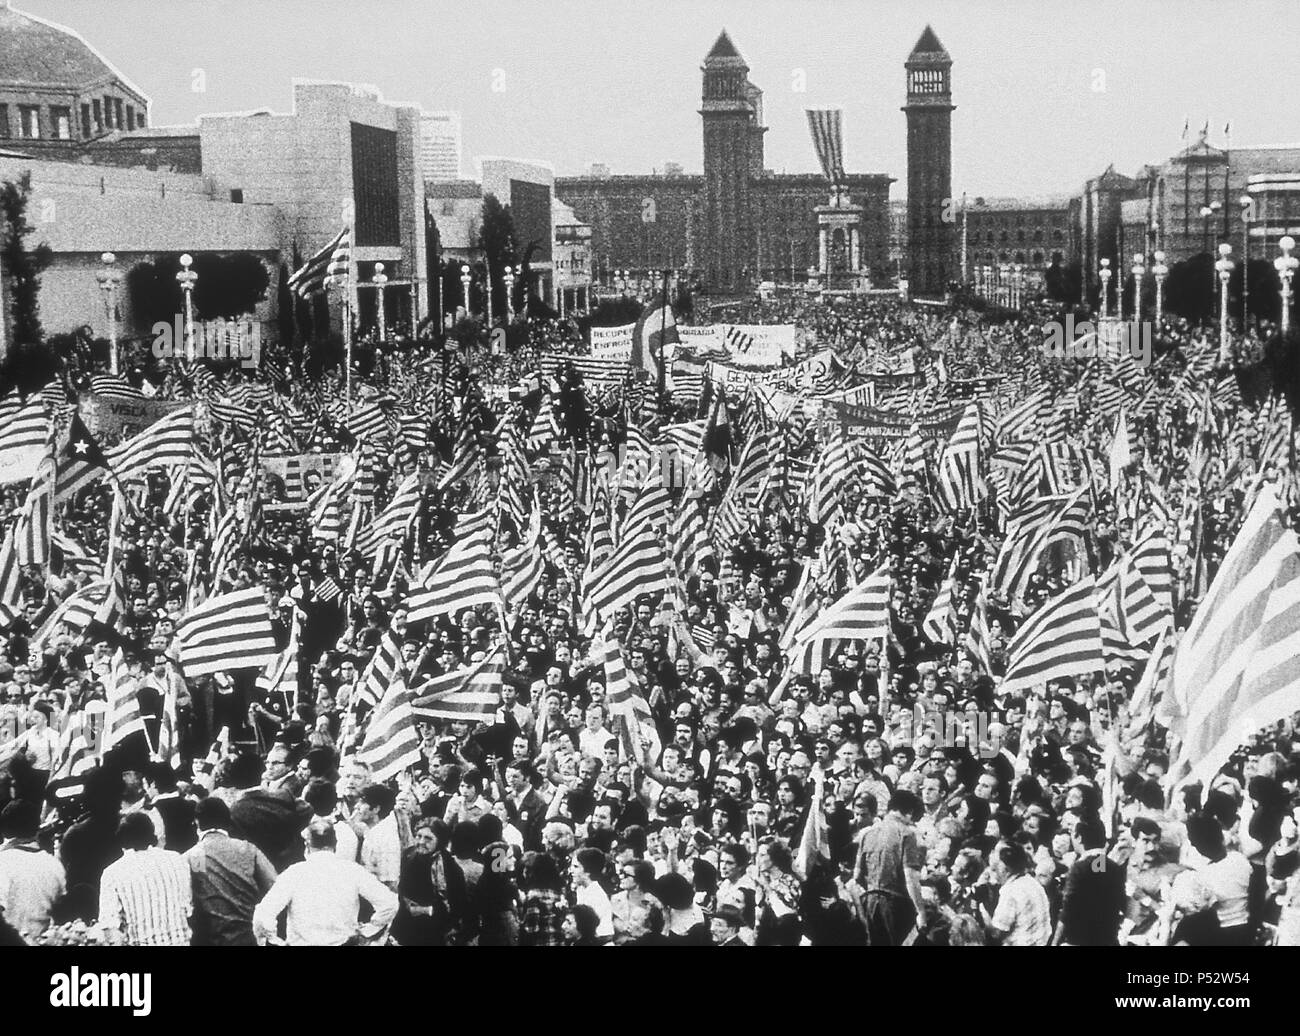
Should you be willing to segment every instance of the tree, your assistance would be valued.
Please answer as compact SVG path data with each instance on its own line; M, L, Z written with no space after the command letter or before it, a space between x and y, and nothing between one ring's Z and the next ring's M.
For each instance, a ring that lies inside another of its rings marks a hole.
M506 266L515 264L518 253L518 242L509 206L503 206L494 194L489 193L484 196L481 225L478 244L490 268L493 314L504 314L506 310L502 274Z
M1200 253L1173 265L1170 269L1164 292L1164 309L1169 312L1194 322L1212 318L1217 311L1218 303L1217 276L1214 271L1214 258L1207 253Z
M429 308L432 313L440 308L442 312L446 312L445 292L438 291L442 276L442 255L440 231L432 214L426 211L425 216L426 280L430 294ZM442 325L440 312L436 322L436 328L440 333ZM438 306L442 298L442 307Z
M26 240L36 231L26 217L31 191L30 173L25 173L18 180L0 182L0 257L7 282L5 297L10 307L12 339L16 346L36 346L43 340L43 331L39 317L40 274L52 261L52 251L45 242L29 249Z
M1067 265L1061 263L1060 259L1054 259L1044 274L1046 292L1053 301L1071 304L1079 299L1082 287L1082 269L1079 261L1073 261Z
M294 305L294 296L288 285L290 273L287 265L282 261L279 265L277 283L277 309L279 340L282 347L287 350L294 344L296 336Z
M257 305L265 299L270 280L266 266L255 254L240 252L224 256L208 253L195 255L192 269L198 276L194 289L193 305L196 319L229 319L254 312Z

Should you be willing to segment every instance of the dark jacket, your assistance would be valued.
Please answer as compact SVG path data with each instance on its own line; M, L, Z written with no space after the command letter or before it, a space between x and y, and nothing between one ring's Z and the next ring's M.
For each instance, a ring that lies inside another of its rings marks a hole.
M1070 945L1117 945L1119 927L1127 902L1125 868L1101 854L1086 856L1072 864L1066 878L1060 913L1063 942Z

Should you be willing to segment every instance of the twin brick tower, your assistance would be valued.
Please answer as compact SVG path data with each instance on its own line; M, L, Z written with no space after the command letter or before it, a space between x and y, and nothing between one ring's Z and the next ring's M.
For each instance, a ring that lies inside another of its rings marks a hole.
M711 291L743 291L760 279L800 281L811 268L827 286L852 284L859 272L869 270L878 281L893 270L890 259L889 176L882 173L845 173L834 193L823 174L775 174L764 168L763 91L749 80L750 68L725 30L704 58L702 91L703 175L560 177L555 181L556 194L593 228L592 253L606 269L686 268L697 272ZM955 240L951 194L951 59L928 25L906 61L907 180L906 275L912 294L941 297L955 273ZM654 223L641 217L653 200Z

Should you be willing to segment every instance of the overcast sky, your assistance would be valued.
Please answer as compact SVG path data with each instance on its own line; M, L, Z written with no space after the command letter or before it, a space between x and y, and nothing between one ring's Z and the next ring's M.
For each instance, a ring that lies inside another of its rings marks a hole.
M811 172L818 168L802 109L826 105L845 108L845 167L851 172L885 172L897 179L892 196L902 197L906 174L903 62L928 20L954 60L953 193L1016 195L1072 192L1111 163L1126 173L1176 152L1187 117L1195 135L1208 117L1216 145L1230 119L1234 145L1300 142L1300 68L1294 58L1298 9L1280 0L1081 0L1072 4L1005 0L658 0L494 0L490 3L399 0L16 0L15 7L76 29L151 97L154 124L192 123L200 113L290 107L292 76L374 83L387 99L463 113L465 175L473 175L476 155L545 159L562 175L585 172L590 162L605 162L614 173L643 173L675 160L689 172L701 169L700 64L724 26L751 67L750 78L765 91L766 164L776 171ZM203 69L204 93L193 92L194 70ZM807 90L797 93L798 70L803 70Z

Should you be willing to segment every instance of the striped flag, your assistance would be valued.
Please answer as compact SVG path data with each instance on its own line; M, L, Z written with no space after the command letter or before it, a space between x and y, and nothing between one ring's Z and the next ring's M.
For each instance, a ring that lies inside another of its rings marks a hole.
M215 596L183 617L175 630L180 663L187 678L227 671L263 667L278 655L264 588L260 586Z
M344 425L357 440L369 440L387 443L392 438L382 406L375 401L354 406Z
M107 451L108 461L120 480L127 481L157 467L179 466L187 464L193 455L194 445L194 421L192 407L184 407L167 415L120 446Z
M327 575L314 587L312 601L318 603L331 603L343 597L343 590L332 576Z
M987 675L993 675L991 651L991 635L987 611L987 599L985 591L982 586L974 606L964 646L968 657Z
M370 527L358 539L355 549L367 557L373 557L386 542L398 544L406 538L414 522L423 498L423 483L418 473L413 472L404 479L386 508L376 517Z
M456 543L441 560L419 588L414 588L407 598L408 622L417 623L482 604L501 604L501 591L491 558L491 535L482 532L474 536Z
M84 712L77 712L70 716L61 736L57 762L51 774L47 790L54 798L61 801L78 797L84 792L86 775L98 766L93 747L96 739L92 725L94 721Z
M111 659L108 685L106 689L107 711L103 745L106 750L118 745L133 733L146 733L144 722L137 695L138 681L131 675L125 662L123 651L119 648Z
M955 634L955 626L953 594L956 578L957 558L955 554L948 570L947 577L936 596L930 610L923 622L922 628L927 637L934 643L951 643Z
M349 234L346 227L326 245L288 278L287 286L300 297L306 299L311 295L324 291L327 277L332 271L331 262L340 246L346 250Z
M52 431L41 396L32 396L25 405L21 405L16 396L11 396L0 402L0 483L20 482L33 478L46 452L46 444Z
M386 630L356 686L355 696L358 702L367 704L372 708L377 707L386 695L394 679L403 667L401 656L401 642L395 631Z
M979 472L980 440L980 406L976 401L967 405L947 446L940 464L938 486L941 499L949 511L974 509L987 494L987 488Z
M606 700L614 726L617 730L625 758L642 766L655 765L662 749L649 705L639 686L635 685L625 663L617 641L608 630L605 639L604 669L606 685Z
M880 568L820 613L810 626L797 636L796 649L816 641L824 641L831 638L874 641L888 636L890 619L889 604L891 577L887 565Z
M502 648L495 648L480 662L448 673L433 680L421 688L421 695L414 699L414 714L421 719L438 719L472 723L493 723L499 702L503 679L504 661Z
M816 152L823 172L829 182L834 185L842 184L845 179L843 163L842 130L842 109L806 109L809 127Z
M47 456L33 480L26 499L19 512L17 521L14 526L14 538L19 565L47 566L50 558L53 512L54 476L54 461L52 456Z
M1300 710L1300 594L1300 537L1282 521L1281 504L1271 484L1261 491L1177 648L1171 668L1169 691L1157 716L1179 740L1179 752L1169 773L1178 780L1208 782L1236 749L1263 727Z
M1096 595L1096 582L1092 576L1087 576L1066 591L1042 605L1017 631L1007 648L1007 672L999 686L999 694L1005 694L1040 686L1049 681L1089 673L1105 667Z
M120 375L102 373L92 375L89 381L89 390L104 401L132 404L141 403L145 398L143 393Z
M993 571L992 585L1010 600L1021 597L1045 553L1052 545L1072 539L1082 540L1086 534L1089 500L1085 495L1088 489L1086 484L1070 496L1055 496L1042 498L1018 514L1004 542Z
M44 651L50 646L53 637L66 627L79 636L83 634L95 617L108 591L108 582L94 582L78 590L61 603L45 621L31 640L31 649Z
M1122 485L1123 473L1134 461L1132 442L1125 413L1121 408L1109 456L1110 480L1113 489Z
M419 761L421 742L416 715L412 707L414 696L403 679L397 678L390 683L383 698L374 709L367 728L364 741L356 756L371 769L373 782L384 782Z
M299 664L298 659L299 637L299 624L296 617L291 627L289 641L285 648L276 658L271 661L257 678L256 685L265 694L280 694L290 706L290 711L297 699L299 688Z

